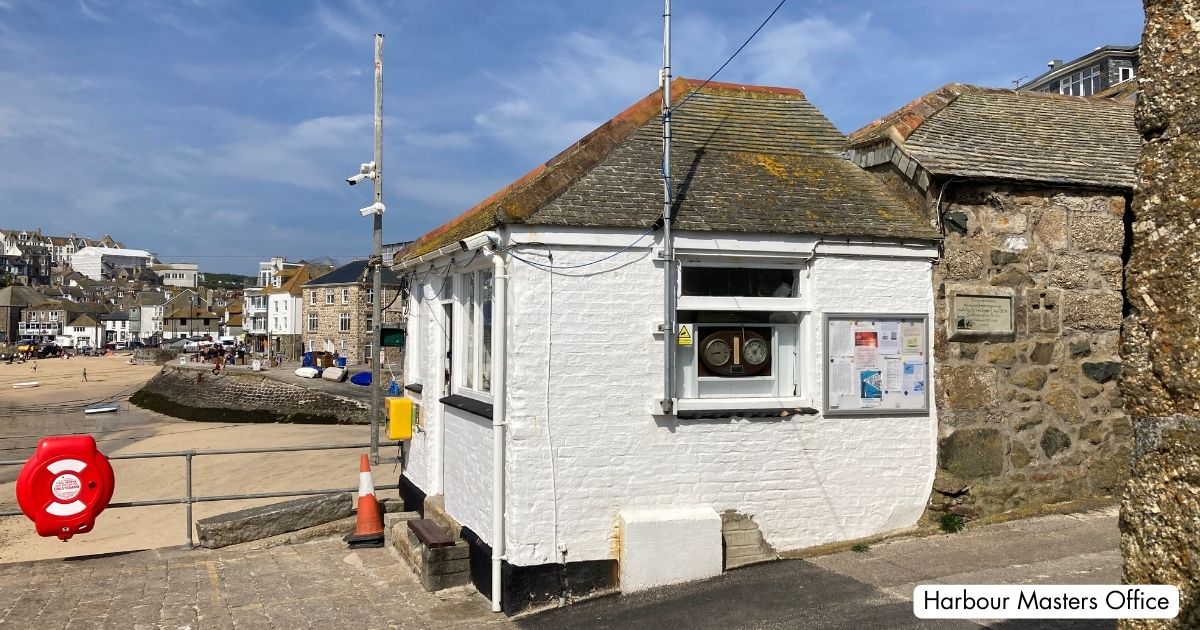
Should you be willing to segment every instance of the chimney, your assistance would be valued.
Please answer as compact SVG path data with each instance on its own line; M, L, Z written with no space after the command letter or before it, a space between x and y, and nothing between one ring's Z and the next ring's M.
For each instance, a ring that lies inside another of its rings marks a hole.
M1059 59L1053 59L1047 63L1048 67L1052 70L1063 63L1063 60Z

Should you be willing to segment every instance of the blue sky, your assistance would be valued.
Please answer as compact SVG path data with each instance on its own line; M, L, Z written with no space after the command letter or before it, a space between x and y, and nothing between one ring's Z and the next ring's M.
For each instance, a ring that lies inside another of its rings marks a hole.
M412 0L324 2L229 0L0 0L0 227L41 228L47 233L111 234L128 245L157 252L166 260L192 260L208 271L254 273L255 262L272 256L348 259L370 253L372 227L355 210L370 203L370 185L346 186L344 179L372 154L373 32L385 32L385 241L408 240L450 219L561 150L654 88L661 59L661 2L657 0L560 1ZM791 0L717 80L798 87L845 133L949 81L998 86L1041 73L1050 58L1073 59L1100 45L1137 43L1142 27L1142 4L1135 0L1027 1L959 0L843 1ZM719 66L774 7L778 0L673 0L674 75L704 78Z

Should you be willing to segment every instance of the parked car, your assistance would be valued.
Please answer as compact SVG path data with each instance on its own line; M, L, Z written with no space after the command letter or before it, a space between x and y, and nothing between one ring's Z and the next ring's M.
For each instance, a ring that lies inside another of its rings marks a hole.
M136 349L147 348L146 344L139 341L134 341L129 344L129 349Z
M63 351L61 347L54 343L47 343L40 347L37 352L37 356L40 358L48 358L61 356Z
M18 342L16 350L20 353L34 352L38 350L38 345L36 341L32 339L25 339Z

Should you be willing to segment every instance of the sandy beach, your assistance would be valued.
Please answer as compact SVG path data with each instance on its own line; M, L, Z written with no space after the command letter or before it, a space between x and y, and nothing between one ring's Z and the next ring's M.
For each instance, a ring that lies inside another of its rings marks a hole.
M32 364L0 364L0 461L23 460L30 456L40 436L91 433L106 454L237 448L368 443L369 427L361 426L205 423L182 421L129 406L126 399L161 368L128 364L128 356L109 357L38 360L36 373ZM98 518L94 531L65 542L37 536L30 521L23 516L0 517L0 562L56 558L182 545L186 542L185 505L109 509ZM249 455L197 456L193 462L193 493L200 495L355 487L357 482L359 449ZM113 501L146 500L184 496L184 458L113 461L116 483ZM248 507L288 500L286 498L199 503L193 506L193 520ZM0 466L0 507L16 508L14 482L19 466ZM85 415L82 409L90 403L115 401L121 410L114 414ZM399 474L398 466L388 464L373 471L376 485L394 483ZM12 384L38 380L39 387L12 389ZM381 497L396 496L392 491L378 493ZM82 370L87 368L88 381L82 382ZM394 446L384 455L394 455Z

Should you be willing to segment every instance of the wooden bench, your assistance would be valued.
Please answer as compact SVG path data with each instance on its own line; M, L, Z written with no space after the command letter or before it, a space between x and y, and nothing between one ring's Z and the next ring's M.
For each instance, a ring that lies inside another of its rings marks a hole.
M417 537L420 542L428 549L432 549L444 547L451 547L456 544L455 540L447 534L443 528L434 521L430 519L416 519L408 521L408 527Z

